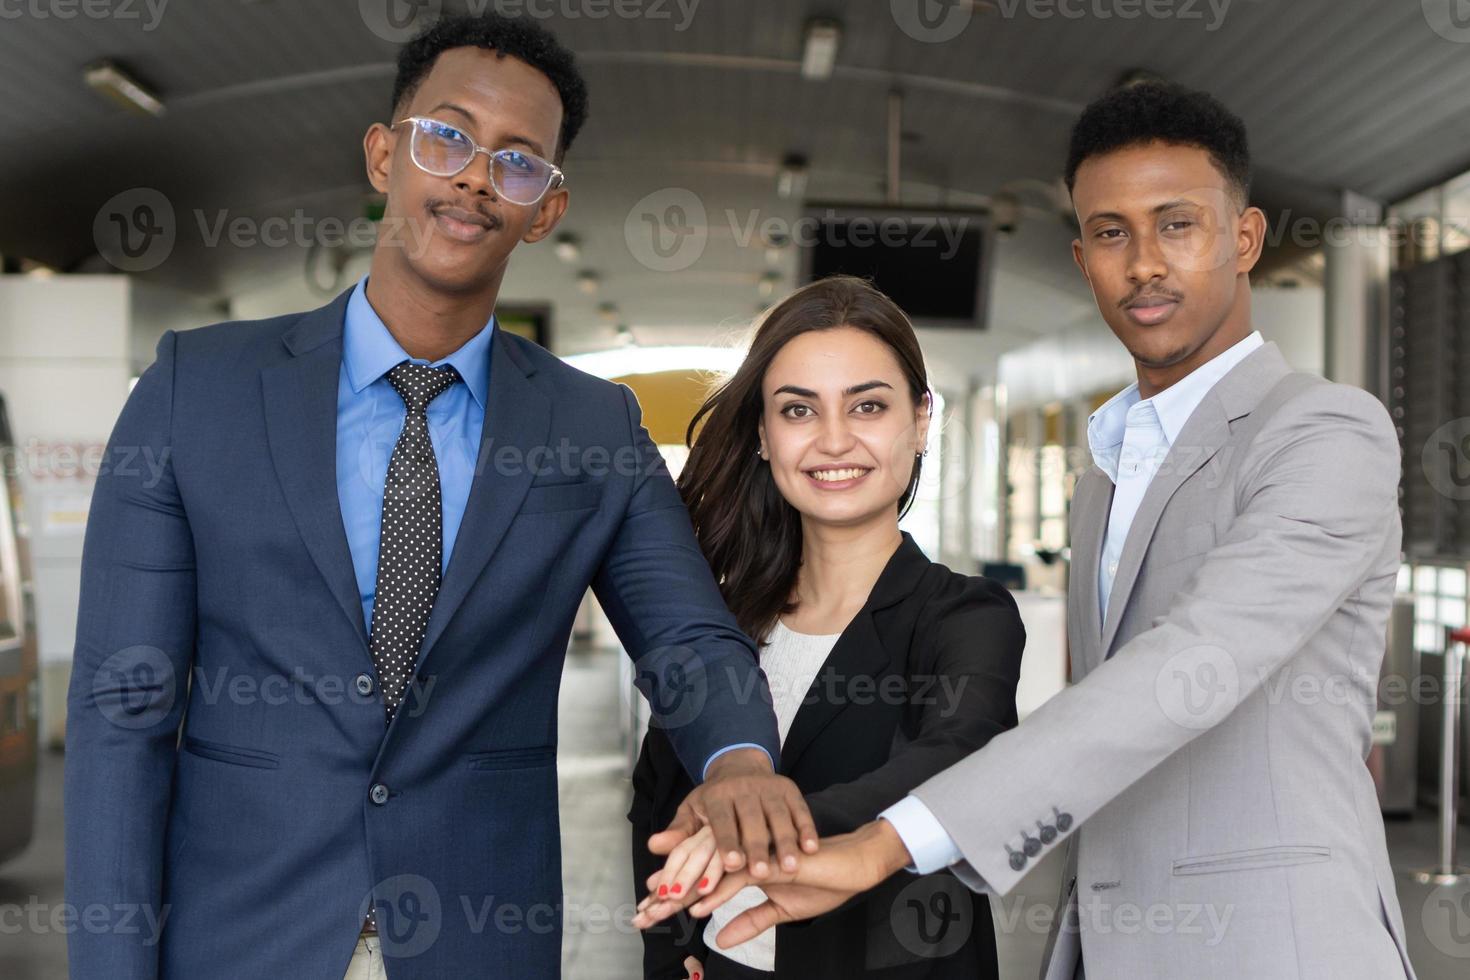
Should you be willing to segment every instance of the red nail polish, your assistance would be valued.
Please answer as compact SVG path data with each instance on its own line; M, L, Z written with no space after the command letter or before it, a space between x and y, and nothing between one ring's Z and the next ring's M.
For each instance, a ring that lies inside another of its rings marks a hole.
M682 889L682 885L676 882L671 889L672 893L676 895L680 894Z
M661 884L658 891L660 898L666 897L668 890L667 886Z
M698 887L702 889L707 887L709 882L708 877L704 877L699 881Z

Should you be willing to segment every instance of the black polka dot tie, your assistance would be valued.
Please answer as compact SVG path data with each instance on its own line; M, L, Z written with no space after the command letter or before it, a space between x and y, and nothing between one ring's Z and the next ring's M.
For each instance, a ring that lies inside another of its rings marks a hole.
M384 488L379 552L369 646L383 695L387 719L390 723L402 700L427 627L430 612L440 585L442 554L442 510L439 471L429 435L426 410L429 403L460 380L453 367L438 369L405 361L389 371L386 377L408 407L404 425L391 455Z

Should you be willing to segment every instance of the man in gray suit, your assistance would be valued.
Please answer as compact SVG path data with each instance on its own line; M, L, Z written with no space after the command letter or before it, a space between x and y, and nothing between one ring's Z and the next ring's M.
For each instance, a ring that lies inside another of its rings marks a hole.
M1208 96L1166 85L1143 85L1114 92L1090 106L1075 127L1067 174L1081 230L1073 252L1107 323L1136 361L1138 380L1089 418L1092 465L1080 478L1073 498L1068 624L1074 684L985 748L920 785L871 824L823 845L798 871L761 881L769 900L726 926L719 941L733 944L780 922L816 916L905 867L924 872L947 866L969 887L1005 896L1046 853L1065 846L1070 864L1044 967L1044 978L1177 978L1412 978L1373 782L1366 764L1387 620L1400 559L1397 435L1382 404L1362 390L1291 372L1278 350L1251 327L1249 274L1262 249L1266 218L1249 203L1249 156L1242 122ZM701 916L749 881L737 873L692 905ZM639 925L670 915L674 902L640 912Z

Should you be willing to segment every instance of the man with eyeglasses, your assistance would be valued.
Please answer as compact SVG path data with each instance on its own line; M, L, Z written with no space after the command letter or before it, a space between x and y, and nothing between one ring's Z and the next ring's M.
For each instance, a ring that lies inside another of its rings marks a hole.
M639 683L698 785L689 806L713 824L729 867L765 875L772 848L785 868L815 846L815 827L794 783L773 773L778 731L752 645L725 607L630 390L580 373L495 324L494 308L512 250L547 238L568 208L568 190L559 163L586 117L586 88L571 55L532 21L488 15L441 20L400 52L391 119L365 134L366 175L387 203L369 275L327 306L307 313L166 334L116 424L91 501L66 739L67 900L108 914L68 933L72 978L382 977L558 976L562 897L555 751L559 678L575 612L591 586L637 665ZM160 467L127 466L140 453Z

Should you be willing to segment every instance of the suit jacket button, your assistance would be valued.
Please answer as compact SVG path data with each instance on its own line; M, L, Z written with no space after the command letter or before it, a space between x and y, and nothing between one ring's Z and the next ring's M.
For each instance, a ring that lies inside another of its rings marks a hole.
M1008 845L1005 846L1009 854L1009 865L1012 870L1019 871L1025 866L1028 860L1026 855L1013 849Z
M366 673L358 674L355 680L356 689L360 695L366 696L371 694L373 690L374 684L372 677Z
M389 791L387 786L381 783L377 783L372 786L370 792L370 798L373 803L381 806L385 804L389 797Z

